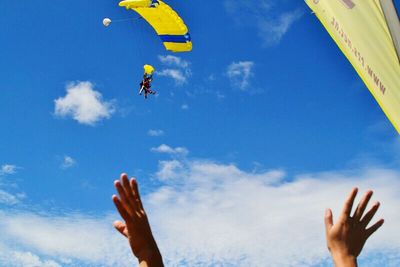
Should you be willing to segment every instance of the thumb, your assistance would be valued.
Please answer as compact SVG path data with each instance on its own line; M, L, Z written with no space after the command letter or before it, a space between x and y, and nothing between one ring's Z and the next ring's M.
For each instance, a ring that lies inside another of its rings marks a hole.
M328 233L333 226L333 217L331 209L326 209L325 214L325 219L324 217L325 223L326 232L328 235Z
M120 221L115 221L113 224L114 228L118 231L123 235L126 237L127 237L126 228L126 227L125 223L124 223Z

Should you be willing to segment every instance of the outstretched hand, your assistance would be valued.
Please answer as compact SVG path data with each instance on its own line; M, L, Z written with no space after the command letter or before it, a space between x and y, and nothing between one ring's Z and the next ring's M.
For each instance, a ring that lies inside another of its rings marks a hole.
M115 195L113 195L112 199L121 216L125 222L117 221L114 222L114 227L123 235L128 239L133 253L138 259L141 266L154 266L156 267L163 266L162 258L151 230L149 222L141 201L136 180L133 178L129 180L127 174L122 174L120 180L115 181L114 184L119 194L119 198Z
M366 228L373 218L378 209L380 204L379 202L375 202L370 210L363 216L369 201L371 199L373 192L371 191L367 191L354 212L353 216L351 216L351 211L358 189L354 188L348 197L344 205L343 210L337 222L333 225L333 217L331 209L326 209L325 220L327 245L329 250L331 253L336 266L357 266L357 258L361 252L368 238L377 230L381 227L385 220L381 219L370 227Z

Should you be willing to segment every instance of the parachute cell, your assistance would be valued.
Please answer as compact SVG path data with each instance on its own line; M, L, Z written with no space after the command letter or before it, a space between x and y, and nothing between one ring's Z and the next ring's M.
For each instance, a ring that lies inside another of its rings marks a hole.
M158 0L124 0L118 4L127 9L133 10L136 12L152 26L161 39L166 49L173 52L187 52L192 50L192 41L187 27L181 17L169 6L162 1Z

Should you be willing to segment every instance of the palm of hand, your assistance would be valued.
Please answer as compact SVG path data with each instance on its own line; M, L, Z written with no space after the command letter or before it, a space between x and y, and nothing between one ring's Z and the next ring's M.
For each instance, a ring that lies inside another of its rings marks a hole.
M135 179L128 180L127 175L123 174L121 177L121 182L116 180L115 186L120 196L120 200L115 194L113 198L114 203L125 222L118 221L114 222L114 227L123 235L128 238L132 251L139 261L147 260L153 258L161 258L157 245L153 237L150 225L139 195L138 186ZM157 266L162 266L162 261L161 264L157 264Z
M338 223L334 225L328 234L328 247L330 251L339 251L346 255L351 255L357 258L361 252L364 245L368 237L365 234L365 229L359 226L361 224L353 223L351 219L343 223Z
M381 227L384 221L383 218L370 227L366 228L373 218L379 207L379 202L376 202L364 216L364 212L373 193L372 191L368 191L361 200L356 209L353 216L351 216L351 212L355 197L356 197L358 189L354 188L348 197L344 205L343 210L336 224L333 224L333 217L331 209L326 210L325 218L326 234L328 248L334 257L350 257L357 258L361 252L367 240L375 231Z

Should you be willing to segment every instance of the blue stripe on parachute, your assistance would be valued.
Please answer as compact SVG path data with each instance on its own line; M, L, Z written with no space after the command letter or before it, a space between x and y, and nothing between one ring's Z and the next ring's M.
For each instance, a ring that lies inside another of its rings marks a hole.
M163 42L180 43L184 43L191 42L191 37L189 33L188 33L184 35L159 35Z

